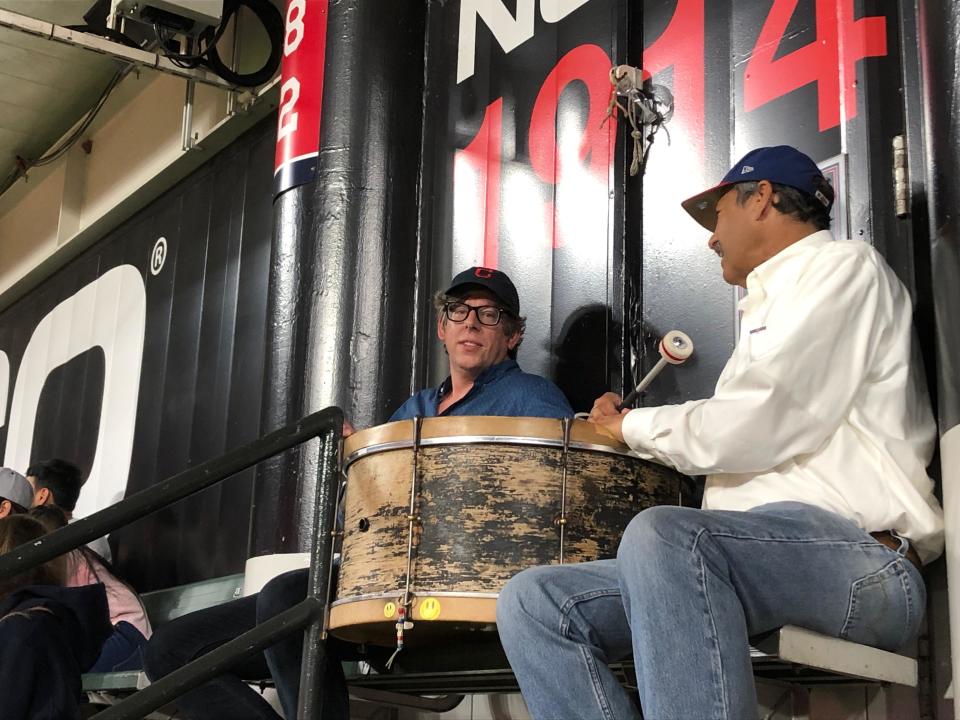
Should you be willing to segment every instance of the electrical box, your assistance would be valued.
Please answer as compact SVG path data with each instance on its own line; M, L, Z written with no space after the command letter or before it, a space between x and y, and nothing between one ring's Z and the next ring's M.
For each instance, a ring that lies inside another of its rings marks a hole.
M170 30L191 35L196 35L208 27L219 25L223 14L223 0L114 0L114 13L123 18L151 25L157 25Z

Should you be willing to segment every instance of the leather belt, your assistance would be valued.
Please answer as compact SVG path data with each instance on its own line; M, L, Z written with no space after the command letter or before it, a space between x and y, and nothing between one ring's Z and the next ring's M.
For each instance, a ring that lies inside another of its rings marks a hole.
M893 535L888 531L882 531L869 533L876 541L897 552L899 552L901 540ZM908 560L919 570L923 569L918 555L914 548L908 543L908 550L903 556Z

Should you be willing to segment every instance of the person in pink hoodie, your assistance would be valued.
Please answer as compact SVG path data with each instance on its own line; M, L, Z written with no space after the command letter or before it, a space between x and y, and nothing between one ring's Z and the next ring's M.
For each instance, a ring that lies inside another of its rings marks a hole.
M89 671L94 673L142 669L141 649L146 643L152 632L145 608L136 591L114 574L109 565L101 556L85 545L69 553L66 560L66 587L82 587L99 583L104 585L109 609L110 620L115 630L104 644L101 654ZM39 520L49 533L67 525L69 521L61 509L53 505L42 505L30 509L29 514Z

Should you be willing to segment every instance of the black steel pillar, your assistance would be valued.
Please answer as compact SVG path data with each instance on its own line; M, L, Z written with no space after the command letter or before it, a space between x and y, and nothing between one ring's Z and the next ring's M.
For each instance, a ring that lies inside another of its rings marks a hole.
M932 291L935 311L937 360L936 379L942 477L942 492L947 532L947 603L949 610L954 692L953 714L940 702L936 708L936 717L951 717L960 712L960 693L956 692L960 676L960 555L955 530L960 518L960 374L960 326L956 320L960 311L960 143L960 74L960 22L955 3L945 3L940 0L918 0L927 165L926 190L929 215ZM935 599L943 593L941 571L931 578L928 570L930 591ZM943 669L947 675L951 664L946 652L935 652L935 671ZM932 623L934 614L943 618L943 611L928 615L928 624Z
M426 3L366 2L362 0L330 1L329 10L319 163L315 183L288 190L276 200L268 314L267 353L263 432L320 407L338 405L357 428L380 423L408 396L411 360L415 339L416 284L419 248L418 217ZM314 510L317 447L304 447L261 469L257 481L251 531L251 555L308 550Z
M921 37L924 102L927 130L928 180L928 205L931 219L932 267L938 329L939 387L939 416L942 433L960 423L960 375L957 371L960 354L960 327L955 320L960 307L960 182L960 125L956 122L960 114L960 77L957 73L960 62L960 19L953 4L929 0L921 0Z

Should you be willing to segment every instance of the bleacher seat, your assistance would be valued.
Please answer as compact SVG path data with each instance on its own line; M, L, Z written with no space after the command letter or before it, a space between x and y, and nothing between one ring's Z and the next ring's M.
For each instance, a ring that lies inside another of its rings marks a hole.
M241 596L244 577L241 573L166 589L145 593L141 597L146 609L152 627L156 628L167 622L192 612L224 603ZM143 672L133 671L129 672L91 673L83 676L83 690L87 692L96 692L126 694L146 686L150 683Z

